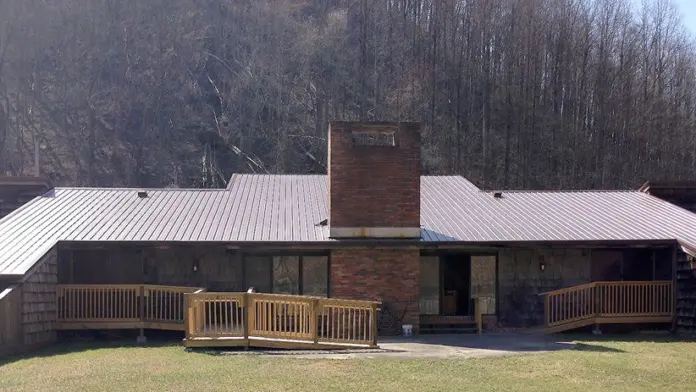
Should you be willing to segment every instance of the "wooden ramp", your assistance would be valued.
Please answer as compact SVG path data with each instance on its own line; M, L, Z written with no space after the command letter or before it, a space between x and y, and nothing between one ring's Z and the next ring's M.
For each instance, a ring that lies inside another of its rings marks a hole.
M670 323L674 318L674 294L672 281L622 281L620 282L596 282L552 291L540 294L544 296L545 322L543 332L548 333L556 333L592 325L609 324Z
M118 329L151 329L185 331L185 347L229 347L234 346L303 349L376 348L378 302L358 301L291 295L236 293L210 293L201 288L145 285L57 285L57 330Z
M365 348L376 347L377 325L376 321L379 302L359 301L288 295L233 293L197 293L186 296L187 306L186 333L185 346L190 347L223 347L236 346L302 349L307 348Z

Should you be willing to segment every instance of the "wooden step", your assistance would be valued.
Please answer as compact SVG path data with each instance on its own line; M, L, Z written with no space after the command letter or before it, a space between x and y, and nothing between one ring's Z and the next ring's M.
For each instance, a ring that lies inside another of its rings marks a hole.
M422 334L447 334L470 333L476 333L477 329L475 327L471 328L422 328L418 331Z
M472 322L452 322L446 323L441 321L435 322L421 323L419 330L421 334L434 334L457 333L477 333L477 328L476 323Z

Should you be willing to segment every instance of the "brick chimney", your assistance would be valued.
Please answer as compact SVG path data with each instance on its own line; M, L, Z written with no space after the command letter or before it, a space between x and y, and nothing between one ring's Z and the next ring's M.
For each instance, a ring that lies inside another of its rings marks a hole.
M420 238L420 163L421 159L420 144L420 123L409 123L371 122L367 123L333 121L329 125L328 168L329 182L330 238Z

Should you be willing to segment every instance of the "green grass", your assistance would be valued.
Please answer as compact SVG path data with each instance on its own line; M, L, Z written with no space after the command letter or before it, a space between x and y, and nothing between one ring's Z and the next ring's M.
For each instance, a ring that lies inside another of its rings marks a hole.
M234 355L230 356L211 355L203 352L185 352L181 346L131 347L87 344L55 347L30 357L13 359L0 364L0 391L22 392L27 391L201 391L450 391L458 390L491 391L670 391L696 390L696 342L679 341L666 338L656 338L650 341L618 340L604 338L599 340L580 340L578 349L550 353L507 357L450 360L380 359L310 360L287 356Z

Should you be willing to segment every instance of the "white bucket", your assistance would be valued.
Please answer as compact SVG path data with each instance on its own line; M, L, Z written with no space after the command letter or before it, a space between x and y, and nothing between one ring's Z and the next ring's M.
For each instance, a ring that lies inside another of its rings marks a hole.
M406 325L402 325L403 332L403 336L411 336L413 333L413 325L408 324Z

